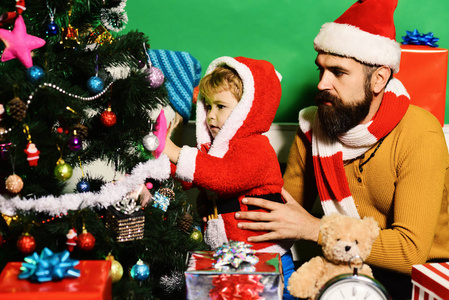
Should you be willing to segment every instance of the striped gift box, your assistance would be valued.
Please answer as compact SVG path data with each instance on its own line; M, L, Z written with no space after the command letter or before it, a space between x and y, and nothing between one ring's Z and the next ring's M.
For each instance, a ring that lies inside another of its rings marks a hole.
M444 263L431 263L418 265L414 265L412 269L412 279L413 287L412 300L440 300L449 299L449 261Z

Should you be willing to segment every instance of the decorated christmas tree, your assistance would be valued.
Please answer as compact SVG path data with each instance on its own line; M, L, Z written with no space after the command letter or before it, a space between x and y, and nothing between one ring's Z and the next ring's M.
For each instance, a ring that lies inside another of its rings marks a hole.
M137 31L122 33L127 21L126 0L33 0L1 0L0 5L0 34L1 44L0 83L0 213L0 271L10 261L20 261L34 253L41 253L46 247L54 252L69 251L71 260L112 260L113 296L118 299L182 299L184 291L184 264L188 251L205 249L200 231L196 230L199 218L191 209L186 197L179 185L171 178L168 160L161 152L167 130L167 121L162 108L170 105L163 72L150 62L148 37ZM99 161L111 167L115 176L91 176L88 171L91 164ZM80 174L71 187L75 174Z

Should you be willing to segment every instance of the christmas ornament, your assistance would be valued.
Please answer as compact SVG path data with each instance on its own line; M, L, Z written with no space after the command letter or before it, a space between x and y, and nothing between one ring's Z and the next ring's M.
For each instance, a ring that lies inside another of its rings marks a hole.
M26 115L27 106L26 105L20 98L16 97L15 97L7 103L6 108L7 114L19 122L22 122Z
M137 200L131 201L125 197L124 198L112 206L108 207L105 220L105 227L114 232L117 242L125 242L142 239L144 235L145 219L144 213L139 205L137 205Z
M23 151L25 152L27 156L27 160L29 164L29 166L33 167L37 166L39 158L40 151L39 151L34 143L29 142L27 145L26 149Z
M76 228L71 228L73 229L69 229L68 233L66 235L67 239L66 243L67 247L67 250L70 252L72 252L74 248L77 244L77 239L78 239L76 230L74 229Z
M87 42L88 45L93 44L98 45L111 44L114 40L112 34L110 34L108 30L101 24L96 27L94 31L90 33L88 37Z
M139 281L143 281L149 277L150 273L150 269L148 265L144 263L140 258L135 265L131 268L130 274L133 279Z
M102 113L100 117L100 120L103 125L107 127L111 127L115 125L117 120L117 118L114 112L113 113L110 106L108 106L107 110Z
M194 229L190 235L190 239L198 243L202 242L203 241L203 237L202 233L198 230Z
M5 111L3 104L0 103L0 121L2 121L3 115Z
M33 66L31 55L31 51L35 49L39 48L45 45L45 40L42 39L35 36L29 35L26 32L26 27L22 16L20 14L15 21L14 28L12 31L0 29L0 39L2 39L6 47L1 57L1 61L4 62L16 58L27 68L29 68Z
M190 213L186 212L185 212L177 222L177 227L181 230L187 233L189 232L191 227L193 223L193 217Z
M54 36L58 34L59 32L59 27L54 20L54 14L56 9L55 9L52 11L48 5L48 3L47 2L47 6L49 10L50 22L47 24L46 29L46 35L49 36Z
M149 132L148 134L143 137L142 142L143 146L149 151L155 151L158 147L160 142L156 135L152 132Z
M8 177L5 182L5 186L7 190L11 193L15 194L19 193L22 189L24 185L23 181L22 180L18 175L14 174L9 176Z
M78 278L81 271L73 268L80 262L77 260L73 260L69 258L70 254L67 250L55 254L49 249L45 247L39 256L35 251L31 256L26 257L20 268L21 272L18 276L19 279L27 279L32 282L39 282L37 283L52 281L59 281L65 278Z
M25 233L19 237L17 241L17 245L18 249L21 253L26 255L30 254L34 251L36 247L36 243L34 238L29 233Z
M76 132L75 130L73 136L71 136L68 140L68 147L70 150L75 152L76 151L80 150L82 147L82 141L80 137L78 137Z
M113 283L117 282L122 278L123 274L123 268L121 264L116 260L115 259L113 255L108 255L105 259L111 261L111 269L110 273L111 277Z
M54 174L57 179L61 181L65 181L72 177L73 171L72 167L68 164L61 158L57 161L54 171Z
M41 67L37 66L33 66L29 68L28 68L26 72L27 78L32 84L37 83L43 78L45 74L43 69Z
M157 159L163 151L165 147L166 142L165 141L167 136L167 132L168 128L167 127L167 123L164 111L162 108L156 120L155 128L155 132L154 132L157 137L159 141L159 145L158 146L154 151L154 155Z
M155 88L157 88L161 86L164 82L165 77L164 76L163 72L158 68L151 66L151 67L145 70L146 76L147 81L150 83L150 87Z
M104 83L102 79L100 77L96 76L93 76L89 78L87 82L87 89L93 94L97 94L101 92L104 88Z
M78 236L77 245L81 250L85 251L89 251L93 249L95 245L95 237L90 233L83 227L83 229L82 233Z
M63 47L63 49L71 49L76 50L80 44L79 40L78 39L79 35L78 33L78 29L74 28L70 23L71 16L72 12L72 6L70 1L69 0L70 9L69 7L68 14L68 20L69 20L67 28L63 28L62 31L62 39L60 43Z
M72 128L72 132L76 131L77 136L78 136L83 140L85 140L88 136L88 127L82 124L78 123L79 124L75 124Z
M160 284L164 291L165 292L166 292L171 299L175 293L179 293L179 292L183 291L185 283L185 277L183 272L179 271L175 271L171 274L162 276L160 280Z
M83 179L77 183L76 187L77 191L81 193L88 192L90 191L90 186L89 182L88 182L84 179Z
M125 8L126 4L126 0L118 3L120 4L111 8L105 8L101 9L101 21L103 25L107 28L112 31L119 32L125 28L128 21L128 17Z
M171 201L175 199L175 194L172 189L166 188L161 188L154 194L152 198L154 202L153 203L153 207L159 208L165 212L166 212Z

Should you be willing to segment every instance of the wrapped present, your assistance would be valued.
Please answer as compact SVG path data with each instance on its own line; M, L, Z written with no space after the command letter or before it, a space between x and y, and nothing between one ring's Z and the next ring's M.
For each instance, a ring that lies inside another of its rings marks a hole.
M19 279L21 272L22 262L9 262L0 274L0 299L5 300L13 300L26 299L41 300L62 299L66 300L91 299L112 299L112 285L110 273L111 265L111 261L105 260L81 260L76 267L80 272L80 276L75 278L66 277L58 281L49 281L38 283L29 280Z
M141 206L137 204L136 199L126 196L121 200L107 208L105 220L105 226L116 234L116 240L119 242L124 242L142 239L144 235L145 216Z
M433 300L431 299L438 300L449 299L449 263L445 262L446 263L430 263L419 265L414 265L412 269L412 281L413 285L412 300Z
M263 299L267 300L282 299L283 283L281 260L279 253L256 252L245 256L228 254L217 256L217 252L211 251L196 251L189 253L188 260L188 267L185 273L187 292L187 299L208 299L223 300L246 299Z
M448 50L424 45L415 45L409 44L407 45L401 45L401 54L400 71L393 76L400 80L404 85L410 95L412 104L423 108L434 114L440 122L444 126L447 79Z

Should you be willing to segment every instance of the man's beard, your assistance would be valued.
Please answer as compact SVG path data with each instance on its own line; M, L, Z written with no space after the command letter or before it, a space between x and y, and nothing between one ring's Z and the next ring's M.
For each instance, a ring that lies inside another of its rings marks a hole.
M318 105L318 115L322 131L333 139L346 132L358 125L361 121L365 119L368 114L373 98L373 94L370 88L369 82L366 83L364 88L365 92L365 97L362 102L355 104L343 104L340 98L332 95L327 91L319 91L315 98L315 100ZM326 105L322 102L331 102L333 105Z

